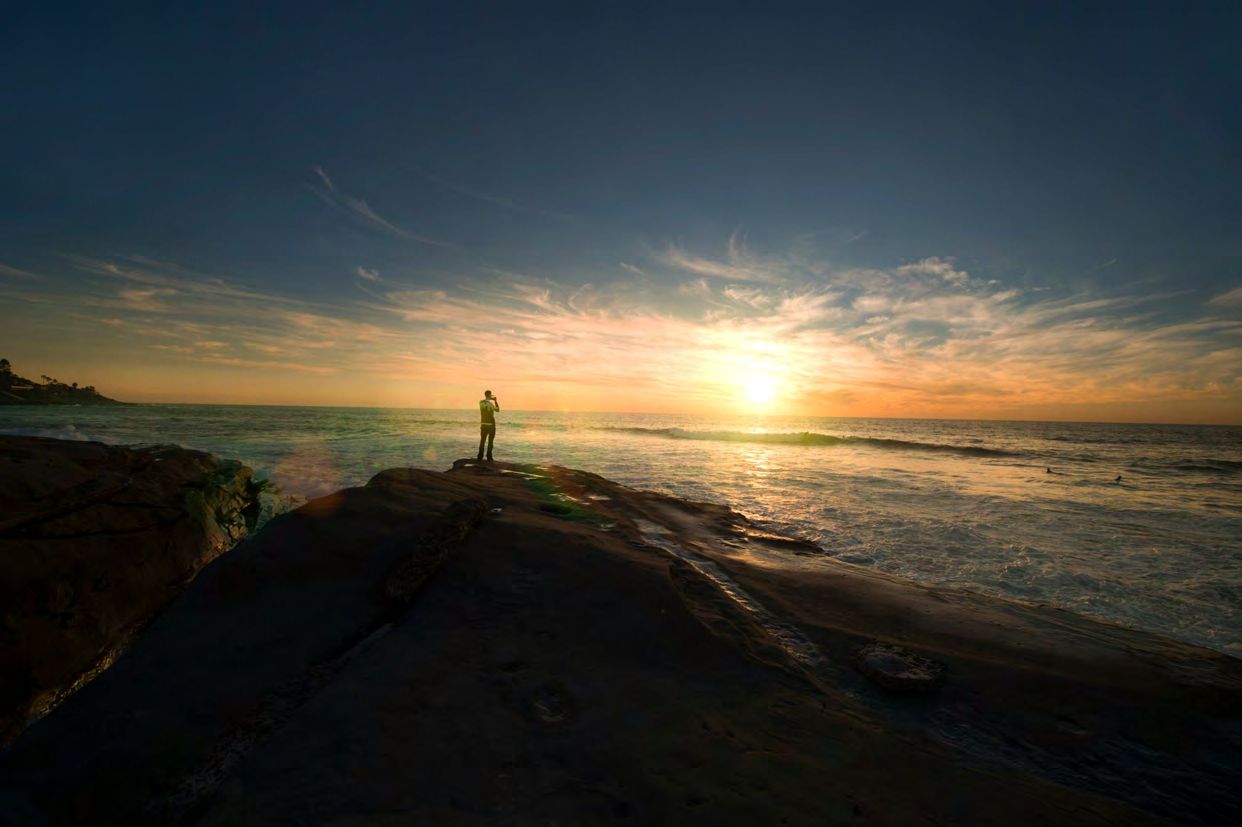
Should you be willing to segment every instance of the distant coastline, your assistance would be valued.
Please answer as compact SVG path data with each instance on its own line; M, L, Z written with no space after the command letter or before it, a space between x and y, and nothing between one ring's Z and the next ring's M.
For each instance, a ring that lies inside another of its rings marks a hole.
M14 373L9 359L0 359L0 405L122 405L126 403L103 396L91 385L79 387L77 382L65 383L53 377L43 375L39 383Z

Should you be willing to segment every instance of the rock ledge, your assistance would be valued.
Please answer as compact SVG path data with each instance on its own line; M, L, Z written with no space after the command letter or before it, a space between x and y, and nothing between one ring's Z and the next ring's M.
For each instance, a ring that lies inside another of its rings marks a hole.
M201 568L235 545L255 523L261 486L253 480L250 468L200 452L171 447L141 449L27 437L0 436L0 731L0 747L111 663L130 635L177 595Z

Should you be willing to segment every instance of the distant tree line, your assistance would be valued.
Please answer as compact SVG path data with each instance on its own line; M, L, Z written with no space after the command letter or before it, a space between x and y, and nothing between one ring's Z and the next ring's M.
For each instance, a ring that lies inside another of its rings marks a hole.
M41 383L37 383L14 373L12 365L9 359L0 358L0 391L12 391L20 395L15 397L11 392L2 402L10 403L20 397L26 401L34 402L79 401L91 401L83 397L98 397L98 401L113 401L100 396L92 384L80 388L77 382L65 383L54 377L45 374L40 376Z

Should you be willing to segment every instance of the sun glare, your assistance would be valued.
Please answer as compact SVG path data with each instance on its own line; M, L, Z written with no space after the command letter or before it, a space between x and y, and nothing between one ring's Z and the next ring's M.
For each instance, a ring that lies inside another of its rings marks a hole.
M770 375L759 373L748 378L744 386L745 395L748 401L757 404L765 404L771 401L775 395L776 389L775 382Z

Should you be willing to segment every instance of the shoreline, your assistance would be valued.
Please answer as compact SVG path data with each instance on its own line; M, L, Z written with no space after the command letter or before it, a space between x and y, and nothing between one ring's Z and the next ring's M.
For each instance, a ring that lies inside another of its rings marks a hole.
M820 435L778 433L757 441L775 451L782 467L801 473L807 463L845 461L847 470L831 483L831 496L849 496L854 483L848 462L876 463L889 484L821 515L798 512L817 492L801 483L774 498L700 474L746 458L723 445L742 444L712 432L689 431L679 454L693 463L700 451L710 451L712 468L694 466L700 477L650 463L613 463L600 469L615 479L678 496L696 496L727 505L768 523L775 530L820 544L825 555L923 584L962 589L1022 603L1054 606L1129 628L1165 635L1242 658L1242 643L1226 593L1212 587L1235 577L1230 555L1212 555L1234 545L1230 524L1239 507L1227 499L1184 506L1172 526L1159 517L1174 496L1203 497L1205 473L1232 490L1241 464L1228 453L1206 452L1171 465L1185 479L1161 490L1148 476L1160 463L1141 457L1132 464L1088 474L1090 466L1065 469L1054 458L1010 456L989 446L932 444L925 453L920 442L833 436L825 447L786 437ZM323 440L319 467L298 458L304 440L285 451L270 451L263 442L225 438L177 439L190 433L152 433L154 441L133 439L139 428L112 428L99 420L102 433L84 423L81 430L34 426L11 429L18 435L106 444L137 449L182 444L220 456L240 457L279 487L280 503L267 495L261 519L350 485L363 485L380 467L402 464L405 442L415 440L415 466L434 471L444 466L440 458L460 448L460 440L445 440L445 427L421 430L359 458L348 440L334 447L327 426L308 425L302 439ZM1030 473L1006 508L986 512L988 497L1010 498L1010 490L969 491L974 464L931 471L958 475L963 494L905 508L902 497L920 497L921 480L895 470L903 461L926 465L939 456L974 463L983 473L1038 471ZM509 425L536 449L516 451L523 460L547 454L560 464L595 468L582 457L562 456L545 434L546 422ZM587 424L583 433L600 444L585 453L597 453L617 434L640 442L623 441L621 448L638 452L647 438L665 440L664 429ZM1092 513L1083 493L1098 492L1104 527L1135 519L1154 545L1149 550L1129 527L1117 532L1092 528ZM970 534L962 541L946 528L959 512L945 512L945 504L972 510L960 520ZM1000 527L1025 518L1033 528L1011 536ZM1058 523L1040 516L1063 508L1082 508ZM400 423L381 439L422 423ZM884 522L873 532L867 524L870 513ZM1124 486L1113 482L1116 468L1126 475ZM1184 546L1166 540L1180 530ZM417 459L419 440L431 446ZM1107 548L1114 535L1121 539L1117 548ZM450 425L436 418L425 425ZM1043 473L1049 459L1056 471Z
M816 546L768 533L731 509L624 487L595 474L566 468L459 460L447 473L398 468L288 512L208 566L115 664L0 754L1 801L52 824L106 811L114 821L205 812L204 823L346 814L384 805L429 819L593 813L600 821L653 820L731 823L787 817L836 823L857 818L950 817L942 791L974 818L1013 818L1014 802L1025 802L1020 819L1204 821L1242 808L1228 781L1242 757L1228 733L1242 710L1242 662L1225 654L1051 609L909 582L818 556ZM438 782L408 798L408 770ZM107 766L141 767L118 789ZM352 773L365 766L376 775L362 786ZM174 750L160 732L181 732Z

